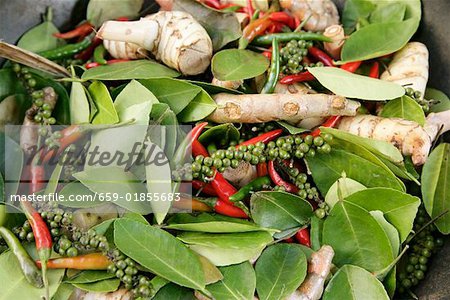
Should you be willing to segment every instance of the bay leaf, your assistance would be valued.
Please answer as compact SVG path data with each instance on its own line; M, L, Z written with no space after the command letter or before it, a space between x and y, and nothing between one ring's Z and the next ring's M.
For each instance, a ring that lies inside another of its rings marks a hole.
M84 80L121 80L144 79L159 77L179 77L179 73L165 66L153 61L141 59L143 60L136 60L101 66L89 69L84 72L81 78Z
M425 164L422 171L422 195L424 204L427 211L431 218L434 218L443 213L447 212L446 214L440 218L434 223L441 233L446 234L450 234L450 215L448 212L450 210L450 143L442 143L432 151Z
M130 257L155 274L165 278L177 284L194 289L203 290L205 287L205 280L201 264L197 256L178 240L170 234L158 228L140 223L129 219L117 219L114 224L114 240L117 247L126 255ZM139 231L139 235L135 234Z
M212 70L214 77L222 81L233 80L239 80L253 78L262 74L266 71L269 66L269 60L262 55L249 50L237 49L226 49L228 50L223 50L215 54L212 60Z
M212 99L210 95L202 89L182 111L178 114L178 118L180 122L186 123L198 121L203 119L210 115L217 107L216 102Z
M66 280L65 281L65 282L70 283L76 283L80 284L91 283L100 281L108 279L115 278L115 274L109 273L105 271L99 270L86 270L79 273L75 276Z
M89 87L89 91L93 99L98 111L93 120L92 119L92 124L114 124L119 122L119 118L108 90L106 86L100 81L94 81Z
M217 283L207 286L207 290L211 293L216 300L254 300L254 293L256 285L256 279L255 272L252 266L249 262L243 262L243 263L219 268L224 278Z
M403 96L405 93L405 89L401 86L395 83L372 78L365 76L352 73L339 68L329 67L317 67L313 68L308 68L309 72L326 88L335 94L346 97L364 100L369 100L382 101L394 99Z
M162 287L158 292L152 299L155 300L164 300L168 299L173 300L194 300L198 299L194 296L194 291L190 289L171 283L168 283L168 284Z
M82 290L83 290L91 292L99 292L104 293L116 291L119 288L120 284L120 279L114 279L108 279L95 282L87 283L73 283L74 286Z
M90 112L89 101L82 83L73 81L71 89L69 106L70 108L70 114L71 124L75 124L90 123Z
M288 297L297 289L306 277L307 269L307 260L305 255L298 245L292 244L275 244L265 249L259 258L255 266L256 278L256 288L259 298L266 300L272 299L276 300Z
M431 88L427 88L425 92L425 99L430 100L435 100L439 102L430 106L430 112L439 112L443 111L450 110L450 100L448 96L443 92L439 90Z
M407 120L416 122L422 126L425 124L425 116L424 112L422 108L415 100L408 96L404 95L404 96L388 102L389 103L385 104L380 114L381 117L390 118L399 118Z

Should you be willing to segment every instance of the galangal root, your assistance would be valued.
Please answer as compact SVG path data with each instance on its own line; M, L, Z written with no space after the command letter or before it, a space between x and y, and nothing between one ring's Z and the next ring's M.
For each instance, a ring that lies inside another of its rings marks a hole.
M297 291L292 294L289 298L289 300L318 300L321 298L324 288L325 282L330 272L332 265L332 260L334 256L334 251L332 247L327 245L323 245L318 251L313 253L311 256L308 267L308 273L306 278L300 286Z
M195 75L203 73L209 65L211 60L213 49L211 40L205 29L188 13L179 11L162 11L155 14L147 16L137 21L126 22L118 21L108 21L104 23L96 36L104 40L125 42L134 44L149 51L156 59L186 75Z
M331 42L325 42L324 45L325 50L336 60L340 59L341 53L342 48L345 42L346 37L345 36L344 29L342 25L332 25L328 27L324 31L323 35L331 39L333 41Z
M282 8L287 9L294 15L301 20L307 20L304 26L305 30L316 31L324 31L328 27L332 25L339 25L339 14L335 4L330 0L280 0L280 4Z
M420 92L420 99L423 99L429 75L429 53L427 47L423 44L419 42L410 42L402 49L395 54L392 61L389 65L386 71L382 73L380 79L393 82Z
M290 94L254 94L234 95L221 93L214 96L214 99L217 104L218 108L208 117L210 121L218 123L260 123L281 120L296 123L303 119L314 117L322 117L335 115L352 116L356 115L356 111L360 107L360 103L340 96L321 94L302 95Z
M135 44L127 42L119 41L103 40L103 44L105 48L109 53L113 57L117 59L128 59L132 60L135 59L139 59L147 57L147 50Z

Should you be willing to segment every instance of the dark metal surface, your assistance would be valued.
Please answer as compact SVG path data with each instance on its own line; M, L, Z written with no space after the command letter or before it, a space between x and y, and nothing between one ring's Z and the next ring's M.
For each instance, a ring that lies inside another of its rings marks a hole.
M60 29L65 30L83 20L86 7L88 0L0 0L0 39L13 43L28 29L40 23L42 15L48 6L53 7L54 22ZM443 90L446 94L450 95L450 72L447 71L450 66L450 56L448 52L450 48L450 27L447 18L450 13L450 0L423 0L423 20L420 28L414 39L424 42L430 50L430 75L429 86ZM447 241L445 248L432 259L430 270L417 292L420 299L433 300L443 300L450 299L450 241ZM335 0L341 8L345 0Z

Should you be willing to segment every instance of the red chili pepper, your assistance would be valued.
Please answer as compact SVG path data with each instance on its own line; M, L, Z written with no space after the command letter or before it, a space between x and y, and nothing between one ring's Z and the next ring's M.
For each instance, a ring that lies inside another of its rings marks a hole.
M308 71L306 71L301 73L293 75L289 75L282 78L280 81L281 84L292 84L297 82L301 82L310 81L314 80L316 78Z
M76 57L74 58L79 59L85 61L91 58L96 47L100 45L103 41L100 39L96 37L94 37L92 41L90 46L83 51L74 56Z
M127 62L131 60L125 59L110 59L112 60L108 60L107 63L108 65L118 63ZM85 68L88 69L96 67L102 66L104 65L97 62L90 62L85 65Z
M53 259L48 260L47 265L48 269L66 269L89 270L106 270L111 263L112 263L109 258L101 253L91 253L89 254L81 255L74 257L65 257ZM39 268L42 268L42 264L39 260L35 262Z
M291 237L284 239L283 241L287 243L294 243L294 239Z
M130 18L126 17L122 16L124 17L120 17L116 18L116 21L130 21Z
M254 16L255 10L252 3L252 0L247 0L247 10L250 20Z
M36 249L38 253L40 260L44 265L42 268L42 276L44 281L44 285L46 289L46 299L49 299L48 295L49 291L48 289L47 266L46 264L49 259L51 255L53 243L51 234L48 228L46 223L38 212L37 212L29 201L21 201L20 203L23 210L31 226L33 233L35 241Z
M198 140L194 140L192 143L192 154L194 157L200 155L205 156L203 157L208 157L209 155L208 151L206 149Z
M296 16L294 18L295 26L294 24L294 29L296 29L300 26L301 22L299 18Z
M335 127L342 117L343 116L331 116L320 126L322 127L326 127L331 128ZM319 136L321 133L320 128L318 128L313 131L312 131L310 135L311 135L314 137Z
M362 63L362 61L357 61L355 62L350 62L343 65L340 68L347 71L352 73L356 72L358 68L359 68Z
M266 162L262 162L264 163L259 163L256 167L257 171L257 175L258 177L262 177L268 175L268 167Z
M264 32L274 23L266 16L259 19L255 20L250 23L244 28L242 37L240 41L240 48L245 48L256 36L264 34Z
M215 9L220 9L220 1L218 0L203 0L204 4Z
M30 179L29 193L32 194L36 193L44 189L45 187L45 168L43 164L39 161L40 156L37 154L33 159L31 163L28 167L28 168Z
M54 33L53 36L63 39L71 39L77 37L83 38L90 34L94 29L94 26L89 22L85 22L78 26L74 29L68 32L62 33Z
M378 62L374 62L370 69L369 73L369 77L378 79L379 77L379 64Z
M308 229L306 228L302 228L304 229L300 229L295 235L295 237L298 242L299 243L308 247L311 247L310 235Z
M270 60L271 60L272 56L272 52L271 49L269 50L267 50L262 53L262 55L263 55Z
M243 146L254 145L258 143L258 142L267 143L275 139L283 133L283 130L281 129L276 129L260 135L256 137L250 139L236 146L237 149L239 146Z
M297 193L299 190L297 186L284 180L276 170L275 168L274 161L270 160L269 159L268 166L268 172L271 179L276 185L284 187L287 192L293 193Z
M218 199L214 207L215 212L216 212L223 215L236 218L248 218L248 215L241 209L240 208L225 202L220 199Z
M269 15L269 17L272 21L277 22L283 23L285 25L291 28L291 29L295 29L295 20L292 16L285 12L281 11L282 12L274 12Z
M47 162L57 155L61 154L66 148L77 141L82 138L89 129L86 127L79 125L72 125L60 131L62 137L58 139L59 147L58 149L54 149L46 152L42 150L41 154L42 162L46 163Z
M201 190L201 192L207 195L212 196L217 196L217 194L214 189L210 183L206 183L198 180L193 180L192 182L192 186L194 189Z
M333 60L330 56L320 49L316 47L313 46L313 47L308 48L308 53L315 58L320 61L326 66L334 66L334 64Z

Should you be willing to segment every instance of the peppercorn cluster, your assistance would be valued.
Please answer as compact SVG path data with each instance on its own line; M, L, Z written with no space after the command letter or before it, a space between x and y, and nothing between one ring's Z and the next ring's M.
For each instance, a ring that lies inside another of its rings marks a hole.
M299 40L290 40L280 51L281 65L281 69L282 73L288 75L293 74L297 74L301 72L306 70L307 67L323 67L323 62L312 63L308 63L302 62L304 58L308 53L308 48L313 46L313 42L309 41Z
M403 267L399 271L397 277L399 283L397 286L397 292L401 294L409 291L413 287L418 285L420 281L424 279L426 271L427 271L430 257L440 249L443 245L444 241L437 231L437 229L434 224L430 224L413 238L409 244L410 246L409 252L403 258L404 264L399 264ZM414 223L414 231L418 231L430 221L430 220L424 208L420 207Z
M413 99L420 105L426 115L430 110L430 106L435 104L440 102L439 101L422 99L421 98L422 95L420 91L415 91L414 89L410 88L406 88L406 95L407 95Z
M226 167L237 168L241 161L249 162L253 165L264 162L268 160L297 158L300 159L304 157L311 157L315 156L316 152L323 153L328 153L332 150L329 143L332 139L331 134L324 134L316 137L309 135L304 137L297 135L291 135L279 138L275 141L271 141L267 145L261 142L252 145L230 146L227 150L221 149L216 151L209 157L205 157L201 155L195 157L192 166L193 177L203 180L214 175L214 168L223 173Z
M53 117L51 117L52 113L52 108L48 103L44 103L43 96L44 98L44 93L42 89L38 90L35 89L37 82L33 75L27 67L24 67L19 64L13 64L12 70L16 73L18 78L23 84L27 91L31 96L33 103L38 109L34 117L34 122L47 125L52 125L56 123L56 119Z
M107 271L114 274L119 279L123 282L126 289L132 290L136 298L141 297L145 299L154 294L148 277L139 273L138 267L135 261L126 256L117 249L111 247L106 236L92 229L85 231L75 226L72 221L73 217L72 212L63 210L56 205L45 206L39 209L41 215L49 227L54 243L54 251L62 256L73 257L77 256L81 253L94 252L101 252L109 258L112 262ZM32 242L34 238L31 227L27 220L21 227L16 227L12 230L20 240Z

